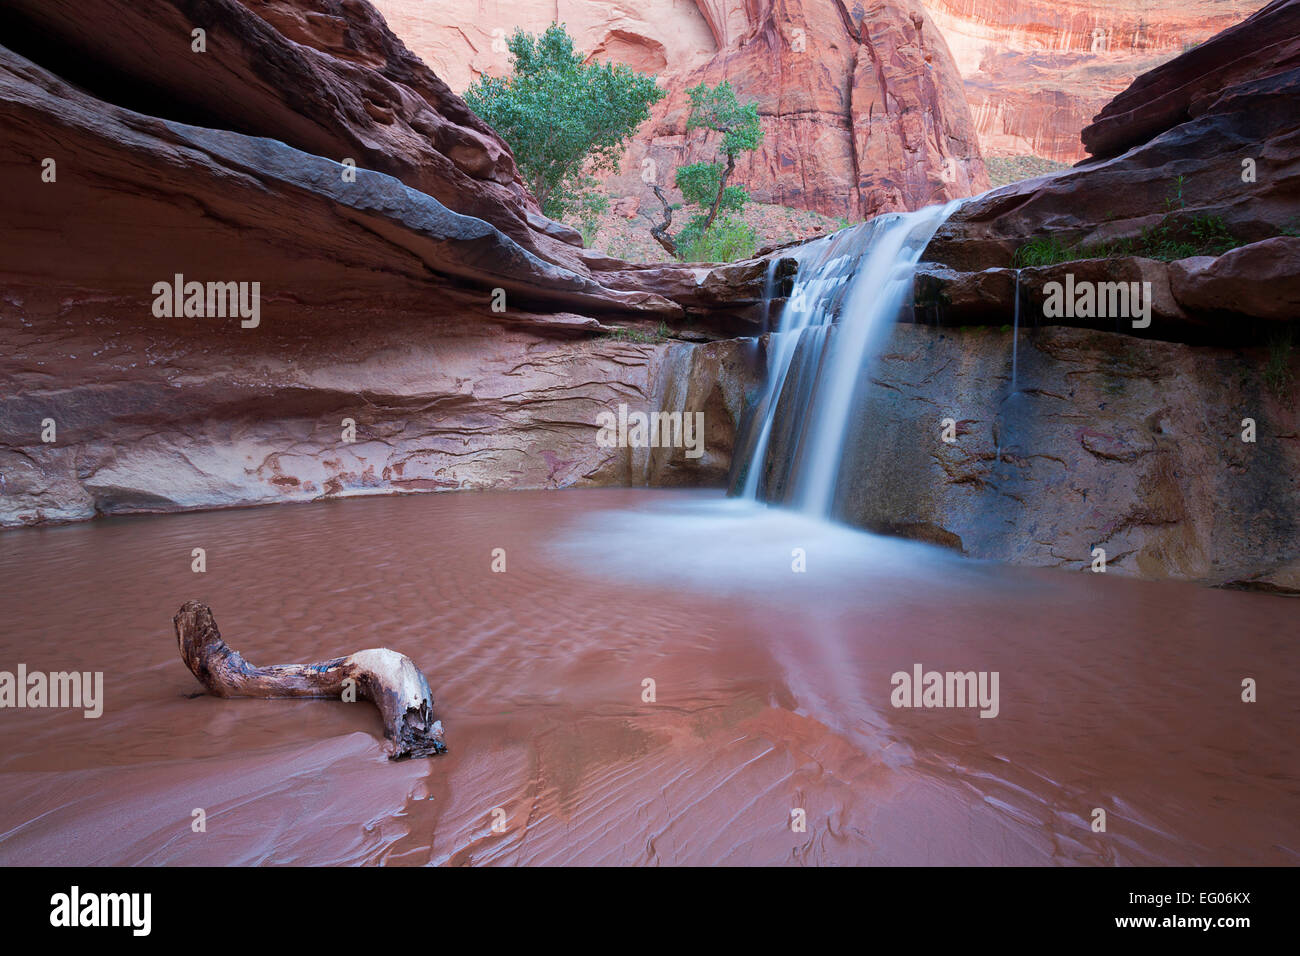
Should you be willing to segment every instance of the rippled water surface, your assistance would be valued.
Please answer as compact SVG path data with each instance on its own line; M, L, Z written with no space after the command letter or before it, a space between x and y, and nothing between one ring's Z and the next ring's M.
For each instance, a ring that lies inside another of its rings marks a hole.
M1285 598L972 563L921 545L884 539L706 493L609 490L421 495L127 519L0 533L0 669L104 671L105 714L89 721L78 711L0 709L0 863L1082 863L1296 863L1300 858L1298 603ZM429 677L452 752L441 758L389 763L376 710L364 702L219 700L202 695L177 653L170 617L191 597L211 604L225 639L256 664L303 662L385 645L409 654ZM999 716L982 720L975 709L894 709L890 676L920 663L925 669L999 672ZM1241 702L1242 678L1258 680L1258 703ZM207 573L190 571L194 547L206 549ZM1106 833L1092 832L1093 809L1106 810ZM506 572L491 571L495 548L505 549ZM191 829L194 809L206 811L206 833ZM806 832L791 829L794 809L806 814ZM654 680L655 702L643 701L645 681ZM791 570L800 548L807 571Z

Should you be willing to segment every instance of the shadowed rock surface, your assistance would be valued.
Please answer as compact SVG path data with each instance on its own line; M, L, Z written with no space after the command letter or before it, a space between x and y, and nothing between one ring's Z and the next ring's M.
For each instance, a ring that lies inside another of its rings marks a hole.
M14 0L6 5L10 29L5 44L98 97L150 115L274 139L339 163L349 157L360 167L388 173L461 213L485 220L531 250L571 264L574 256L547 231L573 242L577 235L543 219L521 182L508 148L454 93L392 35L370 4L338 0L243 4L235 0L165 0L145 5L126 0ZM191 33L205 30L206 53L193 51Z
M989 328L931 330L918 325L899 325L855 405L836 511L854 525L947 546L969 556L1040 566L1089 570L1095 547L1104 548L1108 572L1300 593L1300 415L1293 394L1277 395L1265 384L1266 350L1228 350L1144 340L1132 335L1060 327L1021 331L1016 390L1012 390L1012 337L1009 331ZM782 499L794 422L780 421L768 466L776 500ZM955 442L942 441L943 419L955 420ZM1246 417L1256 422L1255 442L1242 441Z

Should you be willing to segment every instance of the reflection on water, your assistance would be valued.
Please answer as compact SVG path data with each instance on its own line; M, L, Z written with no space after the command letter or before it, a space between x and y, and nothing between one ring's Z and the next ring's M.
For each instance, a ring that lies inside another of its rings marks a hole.
M98 721L74 711L0 710L0 863L1023 863L1296 863L1299 844L1295 603L1283 598L988 565L709 493L608 490L424 495L94 522L0 534L0 669L104 671L106 704ZM211 603L226 640L256 663L307 661L386 644L411 656L427 673L453 750L444 758L390 764L383 756L378 715L369 706L317 701L223 701L203 696L177 654L170 616L190 597ZM890 676L918 664L927 670L999 672L999 716L982 720L974 709L894 709ZM1259 680L1259 703L1240 701L1242 677ZM207 573L189 570L194 547L207 550ZM207 833L192 832L193 809L206 810ZM1092 832L1093 809L1106 810L1107 832ZM506 550L506 572L492 573L495 548ZM806 832L791 830L792 810L806 814Z

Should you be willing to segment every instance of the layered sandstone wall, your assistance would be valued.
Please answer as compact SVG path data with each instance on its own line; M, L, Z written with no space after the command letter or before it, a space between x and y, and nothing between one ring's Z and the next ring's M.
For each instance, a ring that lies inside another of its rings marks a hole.
M506 146L396 40L364 3L177 0L142 14L130 3L16 4L12 36L42 62L0 47L0 187L5 193L4 228L12 241L0 277L0 525L394 491L629 483L723 481L743 394L725 383L753 376L722 371L753 356L748 343L707 343L757 302L763 269L640 268L582 251L531 209ZM709 417L704 456L600 446L594 422L600 410L656 411L688 394ZM93 51L86 22L104 24L114 43ZM68 83L43 63L75 73L81 86ZM206 30L207 49L192 47L194 29ZM181 306L168 290L179 281Z
M579 49L590 53L596 60L623 63L639 71L660 75L688 70L705 61L737 34L744 22L743 3L696 2L692 0L646 0L634 3L605 0L473 0L463 3L416 0L378 0L373 4L396 35L456 91L463 92L479 75L501 76L509 72L510 57L505 42L518 28L538 34L553 22L563 23Z
M738 159L738 178L756 200L812 210L853 221L890 211L908 210L980 192L988 181L956 69L943 38L917 1L885 0L850 7L841 0L765 0L749 5L747 29L700 67L675 76L669 96L659 104L625 156L622 174L610 186L629 195L645 194L647 179L671 186L675 169L687 163L715 159L716 143L701 131L686 133L689 103L685 90L698 83L731 82L740 98L756 101L765 134L759 149Z
M365 305L316 306L304 317L284 301L268 305L259 330L244 330L216 320L159 321L150 315L148 302L90 295L52 307L45 304L44 290L7 286L4 293L0 380L0 527L110 515L319 500L382 493L657 484L722 484L747 385L759 377L751 345L737 340L706 344L629 342L607 337L540 335L528 326L467 321L469 302L412 303L388 298ZM702 458L688 458L684 449L602 448L595 425L598 415L623 405L631 412L703 411L705 426ZM51 442L42 441L46 421L57 426Z
M957 71L945 41L918 0L876 0L868 4L837 0L659 0L633 5L586 0L542 4L485 2L456 9L409 0L385 0L377 5L398 34L459 90L480 74L502 75L510 68L504 41L517 27L538 33L554 20L562 21L582 51L659 75L669 94L638 133L607 188L630 209L641 203L657 208L648 184L653 181L672 189L675 168L714 156L715 147L702 132L686 135L687 87L729 80L742 100L757 101L765 136L759 151L741 158L736 176L757 200L808 209L853 220L972 194L989 185Z
M1070 164L1086 157L1078 133L1107 102L1141 74L1246 17L1264 4L1259 0L924 0L924 4L950 46L961 75L983 153L989 156L1035 155Z
M920 0L924 15L942 40L961 81L980 154L991 156L1039 156L1069 164L1085 158L1078 133L1105 104L1139 75L1217 33L1263 6L1260 0ZM817 57L837 58L844 43L831 37L837 22L885 21L914 13L904 5L837 1L777 5L763 0L656 0L634 5L594 0L507 4L492 0L460 5L409 0L379 0L376 6L399 36L458 91L480 74L503 75L510 63L504 40L517 26L537 33L555 19L565 23L583 51L673 79L692 73L724 53L744 48L766 20L775 18L778 33L801 32ZM771 45L735 71L752 95L781 91L765 106L772 130L808 138L812 127L798 122L791 73L816 80L789 52ZM836 202L816 190L767 182L761 168L744 171L762 199L855 218L852 201ZM780 154L783 161L809 162L814 171L826 166L830 150L797 146ZM967 136L962 119L950 103L943 111L955 137ZM976 186L984 181L968 161L977 153L958 151L955 155ZM662 123L638 141L643 143L675 133ZM680 157L651 148L650 155L672 162ZM630 195L636 184L630 176L617 182ZM852 158L839 161L844 172L853 170ZM850 88L853 79L841 78L840 88Z
M13 243L0 274L0 524L401 491L613 484L720 484L762 371L763 261L718 269L629 264L579 250L529 209L499 140L414 66L370 14L352 17L350 0L173 0L171 11L131 24L162 64L100 63L79 90L24 54L0 50L0 181ZM1300 212L1300 66L1251 61L1293 23L1298 0L1280 0L1266 15L1135 83L1097 123L1099 162L997 191L961 208L930 245L913 323L900 326L861 404L845 477L844 517L863 526L942 543L973 556L1065 567L1086 566L1093 546L1106 548L1114 572L1296 591L1300 535L1299 352L1270 352L1264 339L1295 318L1300 240L1284 232ZM1248 245L1222 255L1166 263L1129 256L1013 273L1012 256L1031 237L1090 243L1137 236L1170 215L1217 215ZM1161 289L1150 330L1055 327L1041 316L1041 285L1066 267L1095 280L1149 278ZM595 416L619 407L706 413L705 456L692 460L679 449L603 448ZM175 278L260 282L261 314L251 328L233 316L159 314L153 289ZM225 59L189 61L190 15L208 16ZM1010 333L959 328L1011 324L1016 294L1022 297L1018 390L1009 390ZM85 8L54 2L40 8L45 37L61 22L73 44ZM365 147L387 154L390 166L345 176L337 153ZM956 445L935 444L944 411L962 424ZM150 84L155 71L186 77L169 100ZM928 27L908 19L896 70ZM858 33L851 44L868 59L889 45ZM264 89L258 78L273 64L287 85ZM1257 441L1241 442L1241 419L1257 422ZM214 127L176 120L203 115Z

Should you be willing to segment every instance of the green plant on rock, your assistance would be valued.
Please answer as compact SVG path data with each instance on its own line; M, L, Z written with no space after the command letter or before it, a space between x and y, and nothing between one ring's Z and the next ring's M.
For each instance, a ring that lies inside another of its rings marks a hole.
M640 344L658 344L670 338L670 331L665 321L661 320L658 326L652 331L639 328L623 326L614 326L602 334L604 337L612 340Z
M1185 208L1185 202L1183 194L1185 180L1185 176L1180 174L1172 181L1166 200L1166 204L1167 208L1172 209L1176 208L1180 209Z
M1013 261L1015 267L1033 267L1050 265L1083 257L1071 253L1055 236L1033 238L1017 249Z
M758 239L752 227L729 214L740 214L750 198L744 189L729 182L735 171L737 155L757 149L763 135L755 102L740 104L729 82L724 81L714 88L701 83L687 91L692 105L686 127L688 132L698 129L720 134L715 161L690 164L676 169L675 182L686 205L696 207L696 213L676 237L668 236L673 210L681 206L670 206L659 186L652 187L664 207L664 221L651 229L651 234L671 255L690 261L730 261L752 255Z
M1245 243L1231 232L1221 217L1205 214L1188 217L1170 213L1158 224L1145 230L1137 237L1090 245L1065 245L1054 236L1032 238L1017 249L1013 262L1018 267L1044 266L1085 259L1139 257L1171 261L1197 256L1218 256Z
M469 106L502 136L512 150L525 181L547 215L556 219L575 213L580 217L600 204L593 196L593 171L615 169L628 139L649 116L649 107L665 95L652 76L638 73L623 65L588 63L562 25L554 22L539 36L518 29L506 42L511 55L511 73L503 77L480 76L463 95Z
M678 247L681 260L691 262L731 262L751 257L757 248L758 238L756 231L747 222L727 216L717 222L705 232L698 232L688 226L678 238Z

